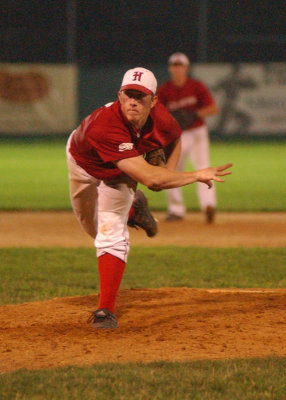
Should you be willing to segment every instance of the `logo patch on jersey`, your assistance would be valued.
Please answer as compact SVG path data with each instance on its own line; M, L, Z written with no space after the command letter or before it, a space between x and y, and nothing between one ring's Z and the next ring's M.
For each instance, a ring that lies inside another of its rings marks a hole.
M132 150L134 146L134 144L132 143L121 143L119 146L119 152L122 152L128 150Z

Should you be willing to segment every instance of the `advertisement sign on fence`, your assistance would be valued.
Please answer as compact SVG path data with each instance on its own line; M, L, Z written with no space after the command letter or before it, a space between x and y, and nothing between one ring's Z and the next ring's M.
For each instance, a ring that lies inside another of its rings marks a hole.
M261 135L273 135L286 134L286 63L270 63L268 64L197 64L193 67L193 75L207 84L217 101L220 108L220 114L215 117L209 118L208 123L210 129L222 135L231 135L235 134L246 135Z
M80 104L80 117L83 118L96 108L115 99L123 71L122 66L112 65L108 67L110 79L102 86L102 80L106 75L107 67L99 66L95 68L79 68L79 74L81 75L79 93L77 93L78 72L76 67L71 65L27 64L0 64L0 133L15 135L48 134L68 134L78 123L78 112L77 105ZM237 134L242 135L286 135L286 63L245 64L221 64L192 64L192 75L201 80L210 88L220 108L220 115L207 119L210 130L222 135L229 136ZM161 84L167 77L167 68L164 64L154 66L154 71Z
M7 134L21 134L25 135L38 134L58 134L70 132L74 128L77 123L77 70L75 66L69 65L27 64L0 64L0 132Z

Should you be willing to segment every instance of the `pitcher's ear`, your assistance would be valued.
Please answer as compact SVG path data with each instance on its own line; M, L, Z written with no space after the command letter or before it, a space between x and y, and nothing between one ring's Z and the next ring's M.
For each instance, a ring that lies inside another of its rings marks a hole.
M158 102L158 96L156 95L152 95L152 102L151 107L153 108Z

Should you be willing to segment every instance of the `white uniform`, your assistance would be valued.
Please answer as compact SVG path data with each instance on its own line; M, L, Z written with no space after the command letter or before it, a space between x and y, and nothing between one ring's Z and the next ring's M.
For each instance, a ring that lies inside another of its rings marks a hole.
M209 167L209 140L207 127L205 123L204 118L196 117L192 119L190 116L202 108L210 106L214 104L214 100L208 88L200 81L187 77L185 84L181 87L177 87L171 80L162 85L158 91L159 101L164 104L178 121L182 127L183 133L181 137L182 143L182 152L177 169L180 171L184 170L185 164L188 157L189 157L195 169L201 169ZM183 203L181 188L171 189L167 191L168 205L168 214L181 217L185 214L186 209ZM203 211L208 207L215 208L216 204L215 189L210 189L204 184L198 184L198 191L200 206ZM186 56L180 53L175 53L170 59L171 63L175 62L188 63Z
M76 163L69 151L72 134L68 141L66 149L69 172L70 190L70 196L73 210L81 226L88 234L94 238L94 244L97 250L97 256L99 257L107 252L126 262L129 249L129 234L127 226L128 215L133 201L135 192L126 183L117 183L110 186L90 175Z
M189 158L195 170L202 169L209 167L209 145L208 130L205 124L200 127L184 131L183 132L181 138L182 146L180 158L177 167L177 171L184 171L187 159ZM183 200L181 187L167 190L168 208L168 213L183 217L186 210ZM205 210L207 206L216 207L216 202L215 187L208 189L207 185L202 183L197 183L198 196L201 210Z

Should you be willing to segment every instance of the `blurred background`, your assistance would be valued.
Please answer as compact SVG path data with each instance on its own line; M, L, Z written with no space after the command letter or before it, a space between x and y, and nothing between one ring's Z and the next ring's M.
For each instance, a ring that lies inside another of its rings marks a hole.
M185 52L191 60L191 74L200 79L210 88L222 111L219 115L208 119L212 143L212 163L234 161L236 171L228 185L219 188L219 207L223 210L285 210L286 185L281 171L285 168L286 108L286 1L278 0L274 3L267 0L246 1L204 0L147 0L139 2L118 0L49 0L42 2L34 0L2 0L0 22L0 160L2 173L0 209L65 209L69 207L64 149L65 139L83 118L96 108L115 99L125 69L141 65L153 70L160 84L168 78L167 61L170 54L177 51ZM150 194L152 208L165 209L164 193L154 195ZM196 195L189 188L185 190L189 209L198 209Z

